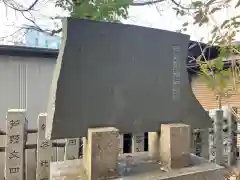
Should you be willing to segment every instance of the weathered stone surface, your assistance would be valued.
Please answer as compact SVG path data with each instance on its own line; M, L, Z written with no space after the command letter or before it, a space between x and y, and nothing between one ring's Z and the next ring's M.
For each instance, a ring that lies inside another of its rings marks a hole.
M6 149L5 150L5 179L8 180L25 180L26 178L25 163L25 152L24 147L27 140L26 138L27 136L26 131L27 127L26 112L24 109L9 109L7 115L7 127L6 125L7 133L5 145Z
M174 169L168 172L161 170L161 166L158 162L149 160L148 153L146 152L139 152L137 153L123 154L119 156L118 167L118 171L119 177L111 179L114 180L222 180L224 179L223 175L224 171L223 167L210 163L206 160L202 158L192 155L190 156L193 163L191 167L176 169ZM84 167L82 160L78 159L79 160L69 160L61 162L57 162L51 163L51 180L87 180L87 177L83 167Z
M119 139L119 152L120 154L124 153L124 135L120 134Z
M237 113L237 108L233 107L224 106L223 105L222 110L214 109L210 111L210 117L212 117L214 126L211 135L209 139L209 145L210 143L209 151L210 157L209 159L213 162L224 165L225 166L231 166L235 164L236 163L237 149L237 139L236 135L237 125L236 117L233 112ZM214 138L214 137L218 137L219 138Z
M149 156L153 158L154 159L159 159L160 155L159 151L160 153L159 147L160 149L160 132L148 132L148 152ZM160 130L160 127L159 128Z
M191 149L190 147L191 143L190 136L191 136L190 132L190 128L188 125L182 124L162 124L161 127L160 148L160 158L164 165L168 168L180 168L189 166L191 162L190 159L190 153Z
M80 142L79 138L69 138L71 139L66 139L65 152L64 159L67 160L77 159L79 158L79 154Z
M105 179L112 178L117 176L117 164L119 152L119 131L115 128L107 127L109 128L91 128L88 130L88 134L86 146L84 154L84 160L86 171L88 176L88 180L100 180Z
M157 132L161 123L177 123L181 122L190 125L194 128L202 128L211 126L208 115L196 99L192 92L189 82L186 66L186 62L188 50L189 36L178 33L130 25L68 18L64 20L63 27L63 34L62 43L53 77L48 112L47 137L54 139L81 137L86 136L88 127L116 127L122 133L130 133Z
M77 159L73 160L68 160L56 162L51 162L50 167L50 180L87 180L86 174L85 174L83 166L83 160L81 159Z
M211 163L204 159L200 157L190 154L190 158L192 163L191 166L177 169L173 169L168 171L163 171L162 165L158 162L149 160L149 157L146 157L147 153L137 153L133 154L127 154L120 156L119 165L120 163L119 171L124 173L119 177L114 180L224 180L224 168L215 164ZM128 163L126 163L126 158L129 158ZM125 166L123 165L121 164L125 164Z
M141 133L137 134L133 134L132 137L132 152L143 152L144 150L144 142L145 136L144 138L144 133Z
M52 153L52 141L45 138L46 120L47 114L43 113L40 113L38 117L38 121L37 146L37 163L36 176L36 180L49 179L50 168L50 164Z

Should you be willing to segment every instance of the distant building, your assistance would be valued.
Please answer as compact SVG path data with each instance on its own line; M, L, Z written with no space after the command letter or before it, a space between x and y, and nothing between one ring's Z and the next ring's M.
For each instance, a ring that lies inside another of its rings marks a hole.
M26 32L25 39L25 46L32 47L44 48L53 49L59 49L61 40L62 39L58 36L50 36L49 34L41 32L34 30L29 30Z

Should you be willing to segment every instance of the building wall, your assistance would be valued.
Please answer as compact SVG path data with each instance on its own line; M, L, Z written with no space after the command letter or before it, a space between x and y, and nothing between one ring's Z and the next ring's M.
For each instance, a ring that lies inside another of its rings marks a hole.
M193 91L198 100L203 107L207 110L214 109L218 108L218 102L214 94L207 86L205 81L199 76L194 76L193 78L192 76L192 81L191 83ZM240 107L240 92L239 92L227 99L223 100L222 104L225 105L229 105L233 107Z
M40 32L33 30L28 30L25 35L25 46L31 47L46 48L55 49L59 49L60 45L61 38L58 36L51 36L45 33Z
M5 120L7 110L10 108L12 109L19 108L27 109L27 114L28 124L29 128L36 128L37 118L38 114L42 112L46 112L50 86L55 63L56 63L56 59L48 59L31 57L5 56L0 56L0 100L2 101L0 104L0 129L5 130Z

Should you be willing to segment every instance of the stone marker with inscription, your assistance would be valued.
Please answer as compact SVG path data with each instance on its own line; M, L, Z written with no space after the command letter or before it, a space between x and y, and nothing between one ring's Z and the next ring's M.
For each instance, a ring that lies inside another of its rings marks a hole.
M133 134L132 137L132 152L143 152L144 150L144 134L142 133L138 134Z
M88 128L93 127L116 127L122 133L129 133L158 132L160 124L177 123L189 124L194 128L206 128L212 125L208 115L196 99L190 87L186 65L188 50L189 36L182 34L163 30L116 23L101 22L71 18L63 19L63 34L61 46L53 76L48 111L47 129L46 136L52 139L56 139L82 137L86 137Z
M79 139L80 140L79 138L72 138L64 140L66 141L65 150L64 158L65 160L69 160L78 159L79 157L79 153L80 143Z
M37 163L36 176L36 180L49 180L50 168L50 164L52 153L52 144L51 140L47 140L45 137L46 121L47 114L42 114L44 113L38 115L38 131L37 136L38 134L37 141Z
M25 180L25 152L24 147L27 139L26 138L26 132L27 122L25 117L26 113L25 110L21 109L10 109L12 110L8 110L7 119L7 128L6 126L7 132L6 150L5 153L5 179L8 180Z
M230 108L227 106L223 106L222 109L221 114L222 112L221 119L221 126L219 132L219 134L217 134L217 124L219 120L217 118L217 114L219 110L215 109L211 110L210 113L211 118L212 116L214 127L216 128L211 129L209 136L209 158L211 162L215 162L216 160L217 152L222 154L221 159L219 163L220 163L226 166L230 166L234 164L235 162L237 149L236 138L237 122L235 118L236 118L233 114L232 110L236 112L236 108ZM220 138L217 139L220 140L218 139L222 140L216 144L217 142L216 143L217 138L214 138L218 135L219 136L220 134ZM217 146L221 146L218 149Z

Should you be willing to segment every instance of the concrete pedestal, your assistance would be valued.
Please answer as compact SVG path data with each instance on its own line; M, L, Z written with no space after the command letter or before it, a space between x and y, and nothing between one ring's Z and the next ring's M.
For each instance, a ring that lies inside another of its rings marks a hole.
M183 168L165 171L162 169L162 165L149 157L147 152L141 152L139 153L123 154L119 156L118 163L118 177L112 180L207 180L224 180L223 174L224 172L224 168L215 164L211 163L204 159L194 155L190 155L191 161L191 166ZM51 163L50 173L51 175L50 180L87 180L84 170L83 160L79 159L75 160L70 160L59 162L55 162Z

